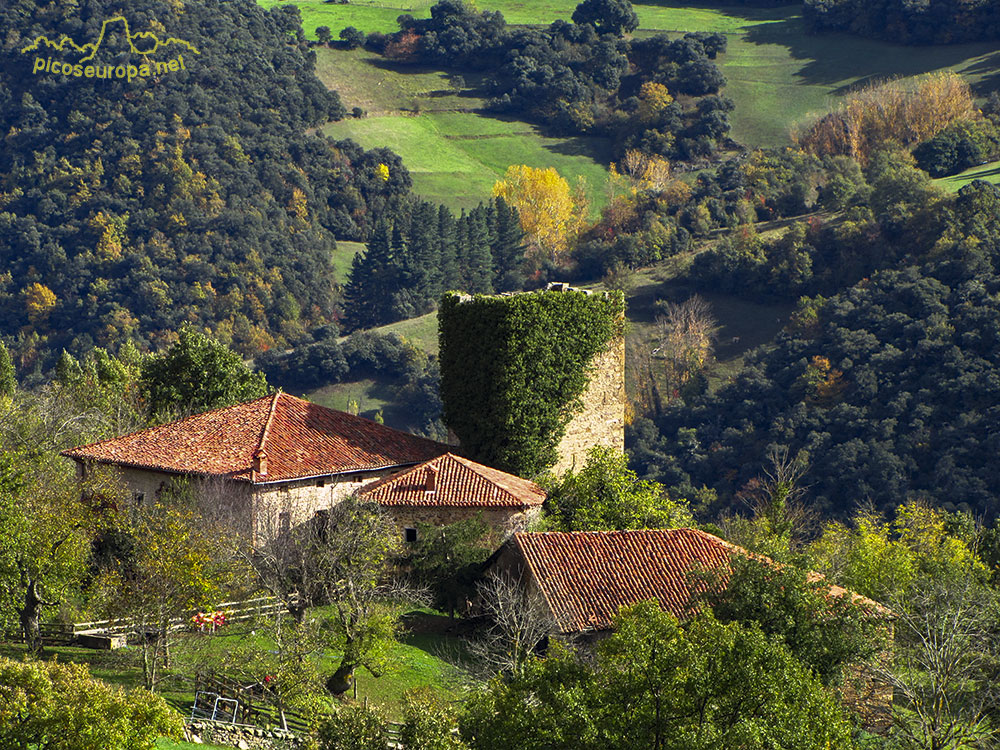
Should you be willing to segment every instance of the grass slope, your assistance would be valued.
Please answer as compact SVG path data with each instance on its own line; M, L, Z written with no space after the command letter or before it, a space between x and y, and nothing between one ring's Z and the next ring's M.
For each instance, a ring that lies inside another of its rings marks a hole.
M1000 184L1000 160L973 167L959 174L935 180L938 185L949 192L956 192L961 188L975 180L982 180L994 184Z
M546 136L539 128L521 121L489 116L478 111L484 102L464 92L458 94L449 88L446 73L412 66L394 65L365 50L345 51L318 49L318 73L325 84L339 91L346 107L361 106L369 116L327 124L322 130L333 138L351 138L367 148L386 146L401 155L414 180L414 191L430 201L444 203L455 209L469 209L489 197L492 186L511 164L525 164L535 167L554 167L573 184L581 177L586 180L588 198L594 212L605 202L606 165L611 158L606 138L557 138Z

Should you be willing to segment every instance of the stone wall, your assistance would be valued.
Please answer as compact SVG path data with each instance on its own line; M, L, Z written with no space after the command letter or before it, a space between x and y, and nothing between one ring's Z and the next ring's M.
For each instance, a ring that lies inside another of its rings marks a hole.
M592 364L592 376L582 397L583 408L572 417L558 446L559 459L551 470L559 475L569 469L578 471L586 461L586 454L592 447L599 446L624 450L625 407L626 403L625 384L625 344L623 336L613 340L606 351L596 356Z
M296 734L278 729L266 729L242 725L230 725L217 722L193 720L185 725L185 740L195 744L212 744L233 747L242 750L295 750L306 747L306 742Z
M539 517L542 508L535 507L524 510L517 508L484 509L471 507L445 506L420 508L387 506L385 510L391 516L403 535L406 528L416 528L418 524L428 524L440 526L479 517L497 531L499 538L496 540L498 544L515 532L523 530Z

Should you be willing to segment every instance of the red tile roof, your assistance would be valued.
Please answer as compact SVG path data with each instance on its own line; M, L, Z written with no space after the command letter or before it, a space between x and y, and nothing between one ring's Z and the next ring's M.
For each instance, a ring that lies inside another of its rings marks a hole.
M386 427L366 419L337 411L279 392L256 400L195 415L172 423L65 451L61 455L119 465L188 474L225 476L257 484L414 464L448 452L448 446ZM261 450L266 457L266 474L253 471L254 455Z
M699 585L687 575L691 570L727 567L731 554L751 554L715 536L695 529L547 533L518 533L508 542L521 556L563 633L610 629L620 607L655 598L663 609L682 619L692 614L690 604L694 594L703 593L705 584ZM864 601L881 613L889 613L883 606L852 593L853 601ZM847 592L840 587L832 586L830 594L837 597Z
M361 489L359 494L366 499L388 506L449 506L495 508L523 508L540 506L545 498L545 492L535 483L452 454L447 453L398 474L378 480ZM433 486L433 491L428 491L428 486Z

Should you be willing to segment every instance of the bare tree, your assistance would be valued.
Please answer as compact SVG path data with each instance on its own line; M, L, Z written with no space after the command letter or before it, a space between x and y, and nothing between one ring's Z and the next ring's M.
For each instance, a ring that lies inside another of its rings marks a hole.
M895 736L901 747L911 750L953 750L994 747L1000 731L992 720L1000 694L997 674L1000 663L1000 642L997 638L997 597L971 576L962 580L937 583L914 596L900 606L895 622L896 650L893 668L883 668L881 676L893 687L895 698L893 721Z
M470 645L470 650L486 673L491 675L500 672L519 674L526 662L546 646L549 638L561 633L558 621L538 594L528 590L519 579L507 573L489 575L478 587L479 607L489 623Z
M682 389L690 383L693 377L703 372L711 358L718 325L712 313L710 304L700 296L696 295L681 303L662 302L657 305L663 309L663 314L657 316L656 321L659 331L659 346L652 352L663 358L668 397L679 396Z

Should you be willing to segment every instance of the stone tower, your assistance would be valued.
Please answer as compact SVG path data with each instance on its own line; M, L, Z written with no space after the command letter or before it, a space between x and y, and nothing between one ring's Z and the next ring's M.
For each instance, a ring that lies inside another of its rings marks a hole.
M558 473L583 467L587 452L596 445L624 450L625 390L624 300L619 293L597 293L560 284L550 284L545 291L486 296L446 295L439 313L441 348L442 396L445 422L458 438L461 451L471 459L525 477L546 468ZM523 458L544 441L539 435L551 435L552 410L546 408L547 398L567 372L575 373L578 386L581 371L587 374L586 382L560 439L546 443L544 462ZM593 326L605 332L601 337L587 336ZM582 350L594 353L584 363ZM574 348L574 341L586 343Z

